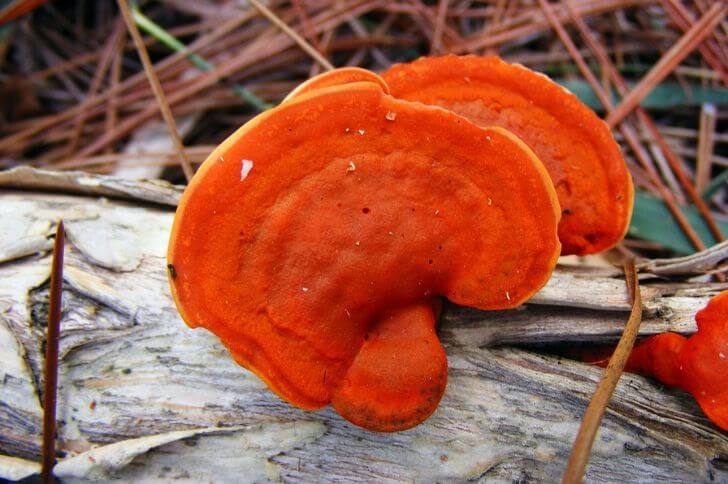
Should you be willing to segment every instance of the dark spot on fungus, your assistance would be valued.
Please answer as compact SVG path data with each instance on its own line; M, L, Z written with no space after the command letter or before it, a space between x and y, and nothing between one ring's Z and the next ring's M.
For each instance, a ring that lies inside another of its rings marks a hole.
M573 211L571 209L567 208L566 208L562 210L562 215L567 215L565 216L572 215Z
M368 207L364 207L362 210L362 213L366 214L370 213L370 209Z
M175 267L173 264L168 264L167 266L169 273L169 274L172 279L176 279L177 275Z

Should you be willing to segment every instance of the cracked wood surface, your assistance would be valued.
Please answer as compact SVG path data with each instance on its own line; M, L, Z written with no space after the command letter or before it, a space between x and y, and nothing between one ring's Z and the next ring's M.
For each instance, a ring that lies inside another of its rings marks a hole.
M619 275L564 268L530 304L513 311L485 312L449 306L439 327L450 365L448 387L439 409L428 421L412 430L396 434L376 434L351 426L329 409L304 413L280 401L253 375L234 364L216 338L206 331L188 329L178 316L168 291L164 255L173 213L171 207L47 193L0 191L0 215L7 230L0 231L0 436L0 477L16 478L35 473L40 449L42 341L47 309L50 258L45 251L55 221L62 217L68 228L59 385L59 446L63 457L54 471L66 481L159 479L226 480L447 480L486 479L555 481L560 478L582 415L602 369L536 351L496 345L578 341L616 341L626 320L627 294ZM624 375L610 404L587 470L587 481L643 480L728 481L728 436L709 423L690 396L635 375ZM643 274L644 319L642 335L669 330L694 332L693 313L725 285L653 284L648 274ZM690 260L677 263L656 261L652 266L691 272ZM695 260L725 261L725 249L719 258L713 253ZM22 239L25 250L10 249Z

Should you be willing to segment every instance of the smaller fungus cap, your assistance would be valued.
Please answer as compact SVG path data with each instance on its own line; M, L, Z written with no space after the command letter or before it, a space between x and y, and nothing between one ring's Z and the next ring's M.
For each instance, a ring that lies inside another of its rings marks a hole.
M575 96L545 76L517 64L509 64L494 56L481 57L448 55L441 57L424 57L411 63L395 65L382 74L394 97L445 107L463 116L480 126L499 126L510 130L530 146L547 168L556 189L563 214L559 229L563 255L598 253L613 246L624 237L630 220L633 201L633 187L629 172L608 126Z
M436 297L442 295L457 303L485 309L501 309L518 306L546 283L561 250L556 233L560 212L552 184L542 164L524 143L502 128L482 129L449 111L391 98L377 82L355 82L312 90L254 118L219 146L202 165L182 197L173 225L168 254L172 291L183 319L192 327L202 326L217 334L238 363L255 372L282 398L303 409L317 409L330 403L347 419L370 430L393 431L409 428L426 419L437 407L447 379L447 361L435 331Z
M684 389L693 395L706 415L717 425L724 430L728 430L728 289L711 299L707 306L696 314L698 331L688 338L674 333L663 333L646 339L638 344L632 352L626 366L626 370L654 377L666 384Z

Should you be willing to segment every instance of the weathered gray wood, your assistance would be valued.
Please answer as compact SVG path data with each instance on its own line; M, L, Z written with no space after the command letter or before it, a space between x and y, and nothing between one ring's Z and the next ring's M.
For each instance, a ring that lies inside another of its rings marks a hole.
M640 265L640 269L659 275L674 275L679 274L702 273L708 272L722 265L722 270L726 270L725 264L728 260L728 241L724 241L698 253L683 257L670 259L652 259Z
M36 169L25 166L21 166L5 171L0 171L0 187L44 190L54 192L66 192L70 193L105 196L138 201L144 201L164 205L175 206L178 202L184 187L174 185L158 180L133 180L116 177L90 174L79 171L68 171L64 172Z
M0 455L0 476L5 479L12 480L20 480L39 474L41 469L40 463L18 458Z
M234 364L215 337L203 330L189 330L179 318L167 289L164 255L172 210L81 197L0 191L1 214L17 233L0 233L0 249L20 235L43 240L59 217L66 221L71 242L67 248L59 389L60 447L67 455L55 471L67 480L156 478L203 480L326 479L401 480L523 479L552 481L560 477L583 411L600 375L600 369L569 360L516 348L478 348L503 343L616 340L624 323L626 297L617 279L565 273L543 305L531 304L520 310L488 313L454 307L447 310L440 330L450 363L448 390L438 411L424 424L400 434L375 434L351 426L329 409L311 413L297 410L277 399L256 377ZM609 408L587 473L589 481L639 480L727 481L728 477L728 437L704 418L689 395L663 388L639 376L625 375ZM0 263L0 437L0 453L37 461L40 441L39 385L50 257L43 253ZM694 329L693 314L720 286L693 285L677 290L646 288L645 334L671 329L688 333ZM607 293L574 297L571 288L588 283ZM0 472L30 467L0 459ZM585 305L596 309L572 309L563 305ZM597 309L600 295L609 310Z

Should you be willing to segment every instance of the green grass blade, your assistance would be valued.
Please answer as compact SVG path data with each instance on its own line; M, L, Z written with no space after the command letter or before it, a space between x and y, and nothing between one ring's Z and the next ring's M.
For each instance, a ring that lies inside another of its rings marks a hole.
M132 15L136 24L144 31L155 38L164 45L177 52L185 54L189 61L196 67L204 72L210 72L214 70L214 66L199 55L189 53L186 45L170 34L160 26L143 14L135 1L131 6ZM273 106L261 99L244 87L236 84L232 87L235 94L260 111L265 111Z
M681 255L687 255L696 252L689 240L684 234L663 201L640 190L635 191L635 201L633 214L628 233L629 236L657 243ZM707 246L713 246L716 242L696 208L692 206L682 207L683 212L694 229ZM722 232L728 235L728 223L717 222Z
M647 109L668 109L680 106L699 106L704 103L711 103L719 105L728 105L728 88L712 88L694 84L690 85L691 94L689 98L681 85L677 83L668 82L657 85L642 101L641 106ZM582 80L575 80L555 79L555 81L572 92L583 102L593 109L602 110L601 104L588 83ZM612 98L615 103L619 100L613 94Z

